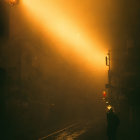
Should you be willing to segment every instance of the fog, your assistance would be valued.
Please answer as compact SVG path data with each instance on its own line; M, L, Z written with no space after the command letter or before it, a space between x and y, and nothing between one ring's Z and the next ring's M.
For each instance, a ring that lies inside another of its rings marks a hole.
M10 8L10 17L9 38L1 43L1 54L2 58L1 65L7 70L6 87L5 91L7 100L6 103L6 107L8 116L12 116L8 120L13 126L12 130L15 134L16 127L21 127L18 133L22 133L22 131L28 131L37 125L40 127L34 129L35 132L42 127L42 124L46 124L50 127L60 122L69 120L70 121L79 118L92 117L97 118L101 115L100 112L105 108L102 108L102 91L104 90L107 79L107 69L105 65L105 57L107 50L111 47L109 41L111 37L110 33L109 22L112 16L110 13L114 10L110 1L104 2L100 0L96 1L89 0L85 1L77 0L66 1L62 0L47 1L29 1L24 0L18 5ZM39 14L38 8L42 6L45 7L45 2L46 2L46 12L44 9L44 14L48 15L48 21L44 21L44 16ZM59 19L64 23L64 35L61 29L59 32L56 22L59 23ZM30 129L25 130L26 126ZM74 38L78 38L78 40L73 40ZM32 3L32 7L28 6ZM37 3L41 5L33 5Z
M27 95L25 96L31 95L31 98L38 100L45 102L49 102L53 104L59 100L63 102L68 102L69 96L72 100L76 100L80 102L80 98L83 98L83 104L85 98L91 99L96 103L97 97L101 97L102 91L107 78L105 66L97 65L90 66L92 65L85 59L81 59L85 56L78 57L75 51L74 53L70 50L67 51L63 50L59 51L56 47L64 47L65 44L57 39L57 37L55 41L55 36L52 40L52 34L49 30L44 32L43 27L40 27L39 21L34 18L31 18L30 12L26 11L23 4L16 7L12 7L10 13L10 38L8 44L11 50L8 57L11 61L11 65L19 65L20 72L19 72L21 83L22 93ZM85 34L91 34L91 37L93 37L93 41L103 42L105 44L102 48L106 45L106 38L102 35L105 33L104 29L104 22L107 22L103 19L107 16L106 8L106 4L101 4L101 2L95 3L91 1L82 2L78 1L70 1L67 3L63 1L54 1L50 4L53 4L59 6L69 19L81 25L82 30L84 27ZM102 72L101 69L98 73L97 67L102 67ZM104 59L104 55L102 61L104 65ZM95 61L99 60L92 60Z

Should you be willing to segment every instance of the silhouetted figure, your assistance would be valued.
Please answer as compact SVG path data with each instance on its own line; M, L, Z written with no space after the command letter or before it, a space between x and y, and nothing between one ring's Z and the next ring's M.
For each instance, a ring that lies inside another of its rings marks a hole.
M114 113L112 107L107 113L107 130L108 140L116 140L116 135L117 129L119 125L120 121L117 115Z

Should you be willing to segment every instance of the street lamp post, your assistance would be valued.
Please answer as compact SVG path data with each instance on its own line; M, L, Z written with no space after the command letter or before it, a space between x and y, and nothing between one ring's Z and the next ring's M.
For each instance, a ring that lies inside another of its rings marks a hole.
M109 97L111 93L111 86L112 88L111 83L111 77L112 79L111 74L111 69L110 56L110 50L109 50L106 57L106 66L108 66L108 84L106 84L106 88L108 89L108 93Z

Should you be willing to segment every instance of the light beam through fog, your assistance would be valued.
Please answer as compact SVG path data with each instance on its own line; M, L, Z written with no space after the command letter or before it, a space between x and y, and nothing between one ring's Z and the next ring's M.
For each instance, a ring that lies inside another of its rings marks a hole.
M28 14L30 14L37 20L47 33L49 32L50 36L53 40L58 40L56 41L60 43L57 47L57 48L61 53L70 52L74 53L78 61L83 60L89 65L94 67L94 70L96 66L96 70L100 71L100 69L103 73L105 66L104 57L105 55L104 46L101 46L101 42L100 42L96 40L92 37L87 34L86 30L78 26L77 22L72 20L70 16L68 16L63 12L62 11L62 5L58 5L58 1L54 0L24 0L22 1L26 11L28 11ZM83 22L82 20L78 22ZM64 8L66 6L64 5L63 5Z

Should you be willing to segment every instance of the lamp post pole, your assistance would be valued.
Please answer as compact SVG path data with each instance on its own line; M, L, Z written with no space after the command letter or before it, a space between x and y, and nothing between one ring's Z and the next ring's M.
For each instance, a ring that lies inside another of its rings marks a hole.
M111 90L111 69L110 56L110 50L109 50L106 57L106 66L108 66L108 84L106 84L106 88L108 88L108 94L110 98Z
M109 66L108 75L108 82L110 91L111 93L111 70L110 57L110 51L109 49L108 56L109 65L108 68Z

